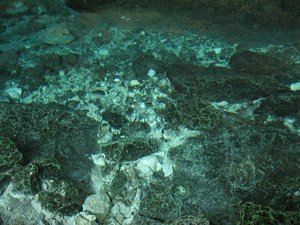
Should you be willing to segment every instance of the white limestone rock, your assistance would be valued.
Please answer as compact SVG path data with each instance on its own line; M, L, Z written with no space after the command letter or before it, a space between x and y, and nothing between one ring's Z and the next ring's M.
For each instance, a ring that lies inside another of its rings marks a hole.
M82 207L84 212L87 212L96 216L99 221L103 221L107 216L110 210L111 206L111 204L109 196L103 193L99 194L93 194L87 197Z

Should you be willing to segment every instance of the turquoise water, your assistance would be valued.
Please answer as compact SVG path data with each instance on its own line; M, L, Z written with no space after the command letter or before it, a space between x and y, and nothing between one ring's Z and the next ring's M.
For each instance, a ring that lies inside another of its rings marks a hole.
M0 1L0 224L66 224L70 225L125 224L143 225L176 224L240 224L300 224L299 154L300 146L300 83L299 26L300 4L295 1L208 1L204 0L146 1L61 0L49 1Z

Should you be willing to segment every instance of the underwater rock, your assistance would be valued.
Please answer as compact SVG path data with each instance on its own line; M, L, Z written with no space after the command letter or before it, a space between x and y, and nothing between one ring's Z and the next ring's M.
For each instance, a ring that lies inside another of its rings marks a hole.
M75 225L99 225L99 223L95 221L97 221L97 220L96 216L88 213L86 212L82 212L78 213L75 217Z
M122 171L118 171L114 178L113 179L109 190L109 194L112 198L117 199L122 199L123 201L126 200L128 190L127 185L128 179L126 173L125 173Z
M113 112L109 110L104 110L106 111L102 112L102 118L106 121L113 127L117 129L119 129L125 125L128 121L123 115L116 112Z
M212 222L218 224L235 224L235 209L233 206L242 201L252 201L258 204L267 205L273 205L280 209L297 208L297 204L291 196L291 193L297 192L300 174L298 164L299 152L297 148L300 138L286 127L280 122L270 122L266 124L262 122L247 120L245 118L240 121L237 120L233 123L228 122L226 127L216 132L200 134L199 137L190 138L185 144L170 149L169 155L174 164L174 171L173 175L174 187L176 191L176 200L181 206L181 214L202 213Z
M72 185L66 182L62 181L56 183L54 188L51 190L43 190L38 193L38 200L41 204L43 208L50 210L50 211L65 214L72 214L79 211L81 209L82 201L80 198L80 195L78 190L75 185Z
M116 141L110 144L103 146L102 147L102 151L106 156L107 159L112 160L118 162L129 161L133 161L150 154L156 152L158 149L158 141L154 139L136 138L134 138L130 139L130 138L126 140Z
M184 125L191 129L197 130L214 131L221 129L226 126L226 122L228 118L233 117L230 114L220 110L214 108L209 102L203 101L197 96L190 95L186 97L178 96L175 102L167 104L167 107L163 110L162 114L163 114L166 121L171 125Z
M25 3L24 5L23 1L12 1L8 6L8 8L6 10L7 13L13 15L21 14L26 12L28 11L30 6L29 5L31 4Z
M183 216L178 218L178 219L166 222L167 223L163 223L163 225L182 225L186 224L193 225L210 225L209 220L202 215L203 216Z
M72 42L75 38L70 32L65 25L56 25L51 27L50 27L43 31L42 34L42 38L45 43L52 45L59 45L68 44Z
M0 103L0 135L7 137L14 141L19 150L23 154L24 162L29 162L39 156L49 155L54 154L62 166L65 176L70 178L75 182L79 182L79 180L89 180L89 173L93 163L88 158L88 154L92 153L98 149L97 142L97 137L98 123L94 120L86 116L83 112L79 112L58 104L50 103L45 105L41 104L24 104Z
M150 69L157 71L159 73L163 73L164 63L154 58L155 57L151 54L141 54L134 60L132 64L132 68L136 78L141 80L145 80L149 78L148 77L147 74Z
M259 53L250 51L242 51L244 52L239 52L232 55L230 59L229 64L233 69L245 72L250 73L254 76L263 76L271 74L275 72L277 74L281 72L283 72L288 68L286 64L266 54Z
M106 217L107 217L111 207L111 204L109 196L106 194L95 194L88 196L82 206L84 212L87 212L93 215L95 215L99 222L100 221L104 221Z
M133 136L146 134L150 132L151 130L151 129L150 125L146 122L131 122L126 125L127 126L122 127L121 131L121 135L128 136Z
M13 178L13 185L12 192L16 193L27 194L35 194L40 191L43 185L42 185L45 180L52 180L58 178L61 171L61 167L57 159L53 156L49 155L44 157L39 157L33 160L24 167L19 169Z
M269 207L265 207L260 205L249 202L245 202L247 203L244 203L240 206L237 218L237 225L258 225L262 224L275 225L281 224L290 225L296 225L300 223L300 215L299 211L295 212L291 211L277 210L275 210Z
M176 93L183 94L189 97L192 96L197 96L200 100L217 101L239 102L247 100L253 100L268 96L273 93L287 91L289 89L279 81L276 76L255 76L251 73L247 73L244 71L237 71L233 69L229 69L215 66L205 67L191 65L179 64L168 67L167 72L167 76L173 85L176 92L174 95L176 96ZM283 73L276 73L280 77Z
M269 116L269 115L281 117L293 116L298 115L296 114L300 112L300 103L299 105L300 100L300 96L293 93L276 93L265 99L262 102L258 108L254 110L255 115L256 114Z
M151 183L146 189L143 197L141 201L140 209L139 213L143 215L144 216L164 222L168 220L171 220L178 217L179 215L179 206L175 200L174 199L171 193L164 184L160 183Z
M10 50L8 51L0 52L0 71L5 71L5 72L10 74L16 69L18 58L19 60L19 52L14 50Z
M95 12L97 8L105 3L110 2L107 0L64 0L66 6L79 12Z
M10 177L13 176L13 170L19 166L22 160L22 154L20 153L15 145L10 139L3 137L0 136L0 184L6 177Z

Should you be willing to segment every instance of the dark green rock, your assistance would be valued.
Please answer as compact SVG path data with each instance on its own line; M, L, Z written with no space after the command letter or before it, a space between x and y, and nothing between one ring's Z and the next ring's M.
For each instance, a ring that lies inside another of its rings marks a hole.
M120 171L119 171L114 178L111 185L109 189L110 196L116 199L125 199L126 197L127 191L128 191L126 186L128 181L127 175L124 172Z
M93 163L88 159L88 154L93 152L98 149L97 142L97 137L98 123L94 120L86 116L84 112L76 111L61 105L52 103L46 104L20 104L0 103L0 135L10 138L16 145L21 153L23 154L24 162L29 162L37 157L47 155L55 155L59 162L65 172L65 176L68 177L74 181L78 181L83 179L87 180L90 178L89 173Z
M227 125L221 129L214 132L207 132L190 139L184 144L170 149L169 156L174 163L174 172L173 176L174 186L174 190L185 190L183 191L176 191L176 200L181 206L181 213L196 215L199 211L205 215L212 222L218 224L235 224L235 205L240 202L251 201L257 204L273 206L278 210L288 210L299 211L299 198L293 194L299 190L298 185L300 181L299 158L299 152L297 147L300 140L299 136L291 131L279 121L268 122L270 123L235 118L233 122L227 121Z
M38 196L38 200L44 208L50 210L50 211L65 214L71 214L79 211L81 207L82 201L79 194L77 188L76 190L75 186L65 182L58 182L55 187L51 190L44 190L39 192Z
M244 52L240 52L233 54L229 62L229 64L233 69L253 74L253 76L260 76L269 75L275 72L276 75L279 72L283 72L289 67L282 62L266 54L259 53L250 51L242 51Z
M226 126L226 118L229 118L231 116L230 113L226 113L222 111L218 110L211 106L209 102L203 101L196 96L188 96L186 97L179 97L172 103L168 103L166 108L163 112L164 117L169 124L178 125L184 125L191 129L198 130L215 131L222 128L222 127Z
M182 216L176 219L176 220L165 222L167 223L163 223L163 225L209 225L210 223L207 218L206 218L202 215L198 215L200 216Z
M13 186L12 192L20 193L25 194L36 194L40 189L39 170L38 166L34 164L29 164L23 168L13 177L14 188Z
M146 134L150 132L151 130L151 129L150 125L146 122L130 122L132 123L128 123L128 125L123 127L121 130L121 135L128 136L132 136Z
M118 162L127 161L132 161L148 155L158 150L158 144L157 140L151 139L133 138L135 139L129 139L115 142L102 147L102 150L105 154L108 159L113 160Z
M113 127L117 129L118 129L124 126L128 121L124 116L116 112L113 112L109 110L104 110L106 111L102 112L102 118L106 121Z
M268 98L263 100L259 107L253 112L256 114L269 116L268 115L276 116L280 117L295 116L300 112L300 103L299 105L300 99L300 95L299 95L292 93L281 93L277 94L274 94L269 97Z
M287 225L296 225L300 224L300 211L296 212L284 211L275 210L269 207L266 207L249 202L242 204L239 210L237 221L237 225L280 225L278 224Z
M15 145L10 139L3 137L0 136L0 182L6 178L4 177L11 176L12 176L12 173L15 168L18 167L22 160L22 154L20 153Z
M178 64L168 67L167 71L167 75L175 89L174 97L176 98L178 94L184 95L188 97L195 96L201 100L216 101L239 102L249 100L254 100L259 98L266 97L273 93L289 91L287 87L278 80L276 79L282 76L282 73L276 73L276 76L257 76L249 72L213 66L207 67L202 67L191 65Z
M53 156L49 155L49 156L40 157L35 159L25 166L25 167L20 169L13 178L14 188L13 186L13 191L22 193L27 194L34 194L41 190L42 182L44 180L48 180L57 179L60 175L61 167L57 159Z
M145 191L144 197L142 199L140 207L140 214L160 221L164 221L171 220L178 217L179 215L179 207L175 200L174 199L170 191L162 183L153 183L149 185Z

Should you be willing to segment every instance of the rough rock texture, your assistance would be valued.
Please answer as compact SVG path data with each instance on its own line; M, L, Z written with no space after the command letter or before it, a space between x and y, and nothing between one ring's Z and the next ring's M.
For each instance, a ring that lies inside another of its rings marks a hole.
M145 193L146 193L142 200L140 208L140 213L144 216L146 216L159 221L163 221L170 220L174 218L177 218L179 214L179 205L174 199L171 193L164 184L157 183L153 183L151 184L150 184Z
M22 158L22 154L20 153L15 145L10 139L3 137L0 136L0 185L4 179L13 175L13 171L21 162Z
M295 225L300 223L300 218L299 211L297 212L285 211L275 210L269 207L264 207L260 205L254 204L250 202L243 203L239 211L237 225L251 225L268 224L273 225L282 224L291 225Z
M78 181L88 179L88 174L91 164L86 155L97 149L96 137L97 129L97 123L93 120L80 113L60 105L56 104L40 105L42 104L22 104L0 103L0 135L7 137L14 141L19 150L23 155L24 162L27 163L37 157L54 154L61 164L63 169L69 177Z
M103 146L102 148L102 152L105 153L106 157L111 160L113 160L117 162L130 161L136 160L140 158L155 152L158 150L158 144L157 140L137 138L130 138L120 141L119 141Z
M141 0L112 0L114 1L100 0L95 1L91 0L84 1L82 0L65 0L67 6L80 12L94 12L104 7L108 4L132 9L135 8L146 8L155 9L165 13L188 13L199 17L199 15L209 17L213 20L224 21L224 16L227 15L226 22L236 20L243 24L252 26L256 25L265 26L273 25L274 26L295 26L300 23L299 14L300 4L290 0L286 0L282 1L278 0L261 0L251 1L237 0L233 1L229 0L219 0L215 1L203 0L167 0L163 1L149 0L139 1Z
M300 139L299 137L280 124L272 123L266 125L255 123L250 123L247 125L239 123L235 123L226 128L211 134L201 136L190 140L185 144L175 148L170 151L170 156L175 163L174 180L174 189L185 190L178 194L178 201L182 201L182 214L189 214L192 212L197 212L199 208L212 221L218 221L222 224L231 224L234 220L234 205L241 201L252 201L260 204L269 205L286 210L294 204L291 198L286 197L291 193L296 191L299 180L299 168L298 161L299 153L295 152L295 147Z
M34 194L41 190L42 185L44 180L51 180L59 178L61 167L58 161L54 156L49 155L44 157L39 157L33 160L22 168L17 171L13 178L13 182L14 186L12 192L18 192L24 194Z
M43 190L38 193L38 201L41 203L42 207L46 209L56 213L69 214L73 214L80 211L83 202L81 197L82 193L80 193L75 185L70 184L63 181L57 181L50 190Z

